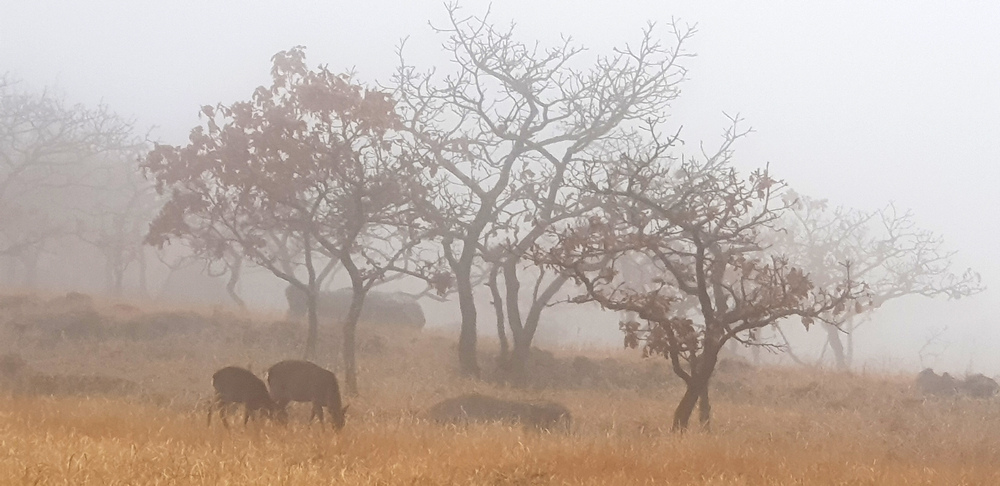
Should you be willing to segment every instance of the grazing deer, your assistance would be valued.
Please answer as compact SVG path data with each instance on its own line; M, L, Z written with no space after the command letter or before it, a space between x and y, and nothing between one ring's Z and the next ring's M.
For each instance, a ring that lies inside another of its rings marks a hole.
M250 371L241 367L230 366L221 369L214 373L212 381L216 392L214 403L209 409L208 416L208 422L210 426L213 409L217 409L223 425L228 428L226 420L227 409L234 404L241 403L245 406L244 425L248 423L250 417L253 412L263 411L266 415L270 416L278 409L271 398L263 381Z
M327 407L335 428L339 431L345 424L345 414L347 407L343 407L338 383L335 374L311 362L296 360L286 360L273 365L268 371L267 381L270 388L271 397L284 416L285 408L290 401L303 402L311 402L313 406L310 421L317 417L322 425L324 421L323 406Z
M428 410L427 415L430 419L440 423L453 424L465 424L471 422L487 422L518 423L541 430L551 430L557 426L569 430L571 423L570 411L562 405L554 402L525 402L506 400L472 393L445 400L434 405Z

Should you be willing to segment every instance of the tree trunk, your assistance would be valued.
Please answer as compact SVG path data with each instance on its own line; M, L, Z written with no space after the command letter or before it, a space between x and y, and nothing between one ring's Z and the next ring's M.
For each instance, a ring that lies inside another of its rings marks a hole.
M850 313L845 323L847 332L847 343L845 355L845 359L848 369L853 365L854 347L854 343L853 336L857 326L855 323L855 314Z
M718 354L721 349L720 345L706 345L701 356L692 362L690 377L686 381L687 387L684 395L675 411L672 428L676 432L682 432L686 430L695 405L699 403L699 419L702 426L705 430L709 430L711 417L711 408L709 400L709 383L718 359Z
M148 265L146 257L145 245L138 250L139 280L138 284L140 295L144 298L149 298L147 266Z
M703 430L709 431L711 428L711 406L709 401L708 384L707 381L705 385L702 389L699 399L699 419Z
M845 354L846 361L848 369L853 366L854 346L853 333L853 329L847 334L847 346Z
M497 325L498 339L500 343L500 354L498 358L498 362L501 366L505 365L509 357L510 348L505 329L506 325L503 307L503 300L499 291L498 282L499 266L492 265L489 275L489 287L491 291L492 301L496 315Z
M104 271L105 287L105 292L113 295L114 283L114 265L112 259L107 252L102 252L105 259Z
M345 370L344 379L346 392L354 397L358 394L356 354L356 330L363 308L364 300L368 290L363 288L360 289L356 288L352 293L352 298L349 310L343 325L343 355Z
M307 337L304 355L304 359L311 360L315 359L318 337L318 302L320 283L316 277L316 273L312 258L313 256L312 251L311 234L308 230L303 233L304 251L304 261L307 272L308 279L307 292L307 303L308 325Z
M520 284L516 269L517 260L511 259L503 264L506 299L507 317L513 340L513 351L508 361L502 364L508 379L518 386L523 386L526 381L526 363L530 353L531 340L524 331L519 307Z
M827 342L833 354L837 369L843 371L849 369L849 366L846 357L843 344L840 338L841 331L835 326L823 323L823 325L828 334L828 338Z
M238 259L233 265L230 265L230 277L227 283L226 288L227 292L230 297L238 306L242 310L246 311L246 305L243 299L238 294L236 291L236 287L239 282L241 275L242 259Z
M311 287L307 292L307 306L308 326L304 357L305 360L311 360L315 358L318 338L318 323L317 300L317 290Z
M684 395L675 410L672 427L673 432L683 432L687 430L690 417L696 404L702 393L698 385L693 381L694 377L692 375L691 380L687 383L687 387Z
M124 261L125 258L124 251L119 248L115 248L111 250L112 257L106 259L106 264L109 265L110 277L110 294L118 298L123 294L125 273L128 266Z
M531 338L523 331L512 336L514 345L508 361L505 365L505 370L508 379L514 386L523 387L528 384L528 363L531 353Z
M476 323L477 315L471 279L472 259L474 248L467 243L463 249L462 257L455 269L456 282L462 319L461 329L459 341L459 359L460 369L463 374L479 378L480 373L477 358L477 332Z
M124 289L124 280L125 268L121 267L116 267L114 277L114 283L112 291L112 295L116 297L120 297L123 293Z
M687 383L687 387L684 395L675 410L672 427L672 431L679 432L687 431L691 415L692 415L696 404L699 405L699 420L702 427L706 430L710 430L711 408L709 400L709 384L710 374L698 374L692 374L692 375Z
M528 374L527 369L531 346L539 324L541 314L554 296L570 277L566 275L558 275L546 287L541 294L536 296L522 325L517 300L519 286L515 263L504 267L504 274L505 282L513 280L514 285L508 285L508 317L514 340L514 347L508 368L514 383L521 386L526 385ZM515 306L511 307L512 298Z

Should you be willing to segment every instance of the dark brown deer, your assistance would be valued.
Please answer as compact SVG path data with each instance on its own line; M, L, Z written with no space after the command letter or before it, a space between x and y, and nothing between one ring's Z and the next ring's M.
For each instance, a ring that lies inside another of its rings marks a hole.
M317 417L322 425L324 421L323 406L327 407L335 428L338 430L344 427L347 407L343 407L337 379L333 373L311 362L296 360L286 360L273 365L268 371L267 381L270 388L271 397L279 409L284 411L289 401L304 402L311 402L313 406L310 422Z
M569 410L563 405L553 402L526 402L506 400L487 396L476 393L472 393L445 400L434 405L427 412L428 418L439 423L452 424L466 424L472 422L487 422L518 423L524 426L541 430L551 430L558 427L569 431L571 424L571 416Z
M227 410L234 404L242 403L245 409L244 418L244 426L248 423L250 416L255 412L262 412L270 417L278 408L271 398L263 381L247 369L233 366L229 366L221 369L214 373L212 381L216 392L214 403L209 409L208 422L210 426L213 410L217 410L224 426L228 428L226 420Z

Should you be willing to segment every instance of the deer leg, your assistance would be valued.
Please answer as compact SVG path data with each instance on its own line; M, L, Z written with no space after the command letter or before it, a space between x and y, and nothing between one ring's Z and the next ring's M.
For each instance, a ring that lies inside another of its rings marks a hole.
M318 417L320 424L324 424L324 419L323 408L322 404L314 401L313 410L313 417Z
M276 416L281 424L284 426L287 426L289 421L287 409L287 402L285 403L277 403L277 407Z
M208 410L207 421L207 425L210 426L211 424L211 419L213 414L214 408L215 410L218 406L218 398L216 397L209 405Z
M226 418L228 414L229 408L229 404L220 402L219 413L220 420L224 426L224 427L228 429L228 423Z

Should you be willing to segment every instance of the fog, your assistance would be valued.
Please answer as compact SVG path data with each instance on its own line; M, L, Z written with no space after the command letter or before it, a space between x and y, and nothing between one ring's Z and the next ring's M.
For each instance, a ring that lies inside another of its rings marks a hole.
M922 364L944 371L1000 374L1000 330L995 316L1000 263L995 254L1000 236L1000 196L1000 29L1000 4L972 1L959 6L937 2L775 2L752 6L744 2L530 2L518 0L494 3L491 16L496 23L516 22L519 39L553 43L564 33L597 54L639 38L646 21L658 22L662 37L671 18L698 25L698 33L687 48L698 55L684 63L690 72L671 116L690 149L717 140L729 114L739 113L756 132L737 146L737 165L748 169L767 165L798 192L847 206L873 210L889 202L913 210L920 225L943 236L955 256L955 272L971 267L982 274L987 291L958 301L905 298L889 303L855 334L858 367L881 370L915 369ZM10 2L0 16L0 72L9 72L27 89L55 88L71 101L92 105L103 103L150 131L149 139L174 144L184 143L202 105L246 99L256 86L269 82L270 57L277 51L305 44L309 65L326 64L334 71L354 69L362 81L387 83L397 63L396 48L407 35L406 61L426 68L448 62L428 22L443 26L447 14L439 1L399 2L133 2ZM278 308L284 304L279 287L245 285L241 290L253 306ZM591 312L553 309L542 326L578 321ZM918 351L936 331L942 331L935 357L920 364ZM818 353L824 335L801 338L803 349ZM487 2L462 2L467 14L484 14ZM615 314L594 323L613 338ZM447 322L449 310L436 306L430 315Z

